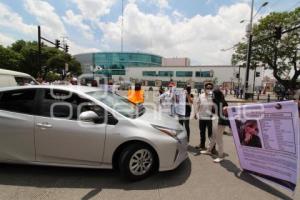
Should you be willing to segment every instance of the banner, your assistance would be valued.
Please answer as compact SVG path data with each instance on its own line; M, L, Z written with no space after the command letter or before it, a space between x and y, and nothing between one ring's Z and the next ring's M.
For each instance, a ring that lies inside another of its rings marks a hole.
M272 181L293 191L295 190L299 171L299 120L298 105L292 101L286 101L284 102L280 102L261 104L255 104L239 106L230 106L228 112L232 131L241 167L245 171Z
M186 92L182 89L180 89L176 88L174 92L175 96L175 113L182 116L185 116L186 100Z

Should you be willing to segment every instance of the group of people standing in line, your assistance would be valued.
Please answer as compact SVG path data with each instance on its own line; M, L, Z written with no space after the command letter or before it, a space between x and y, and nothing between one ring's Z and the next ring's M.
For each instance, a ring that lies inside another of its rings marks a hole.
M199 94L195 98L191 91L191 86L186 86L184 91L181 93L186 100L181 101L181 104L184 102L184 105L181 105L185 107L185 112L180 114L176 113L176 101L177 95L175 91L175 84L170 83L167 91L166 92L161 88L159 91L159 101L160 107L162 112L166 112L173 117L177 114L179 123L185 127L187 134L189 142L190 138L190 129L189 125L191 116L199 121L200 139L200 144L195 147L197 151L196 155L200 154L215 154L216 152L215 145L218 149L217 158L213 161L218 163L222 161L224 157L223 146L223 133L226 126L229 126L229 123L227 119L227 107L228 105L225 99L223 92L219 89L214 89L213 83L206 83L204 87L204 92ZM210 143L207 149L205 145L206 141L206 129ZM214 125L213 121L217 119L218 125Z

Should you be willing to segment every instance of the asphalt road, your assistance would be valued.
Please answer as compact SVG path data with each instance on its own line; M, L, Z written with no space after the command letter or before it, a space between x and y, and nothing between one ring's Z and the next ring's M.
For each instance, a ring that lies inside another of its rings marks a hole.
M193 146L199 143L199 133L197 121L191 120L191 143L189 159L184 162L180 167L173 171L161 173L157 173L150 177L142 181L132 183L121 179L117 171L109 170L81 169L71 168L46 167L19 165L0 164L0 200L13 200L52 199L70 199L75 200L80 199L84 200L93 199L109 200L113 199L120 200L195 200L201 199L210 200L235 199L239 200L248 199L270 200L277 199L300 199L300 190L298 186L294 197L291 193L273 184L265 182L244 172L240 169L232 136L224 136L224 147L227 159L220 164L213 163L213 159L209 156L205 155L193 156L194 149Z
M291 193L275 185L261 181L261 180L241 171L233 142L232 136L224 136L224 145L227 156L225 161L220 164L213 163L212 158L206 155L195 156L191 153L195 150L190 146L190 157L179 168L173 171L155 174L151 177L142 181L131 183L121 179L117 171L109 170L79 169L71 168L46 167L2 164L0 166L0 200L11 200L20 199L24 200L39 199L70 199L74 200L79 199L85 200L90 199L147 200L182 200L207 199L205 200L238 199L300 199L299 186L294 197ZM199 138L197 122L192 119L191 124L192 133L191 140L191 146L198 144Z

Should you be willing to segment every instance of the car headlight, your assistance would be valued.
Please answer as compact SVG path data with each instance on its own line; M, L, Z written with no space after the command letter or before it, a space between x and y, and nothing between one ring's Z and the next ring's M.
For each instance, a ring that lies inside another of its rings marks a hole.
M152 124L153 127L158 130L165 134L166 134L178 140L179 140L177 137L177 136L182 130L173 129L169 128L156 125L154 125Z

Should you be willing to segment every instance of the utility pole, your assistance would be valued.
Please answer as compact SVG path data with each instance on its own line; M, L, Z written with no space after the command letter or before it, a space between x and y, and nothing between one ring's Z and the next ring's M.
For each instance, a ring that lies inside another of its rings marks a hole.
M123 35L124 21L124 0L122 0L122 13L121 28L121 51L123 54Z
M250 21L247 27L247 31L249 35L248 40L247 55L246 68L245 83L244 94L244 98L247 99L249 98L251 93L249 91L249 73L251 61L252 46L252 42L253 34L252 35L253 18L254 0L252 0L251 3L251 8ZM269 2L265 2L259 7L258 11L259 10L269 4L267 3Z
M38 59L37 57L38 61L38 66L40 70L41 68L41 30L39 25L38 28Z
M255 65L254 72L253 85L253 93L252 100L254 100L255 86L256 70L256 66Z
M254 0L252 0L251 5L250 23L249 24L247 28L248 29L247 31L249 34L248 42L247 53L246 72L245 79L244 98L247 99L249 98L249 90L248 92L249 86L249 74L251 58L252 44L252 32L253 14Z

